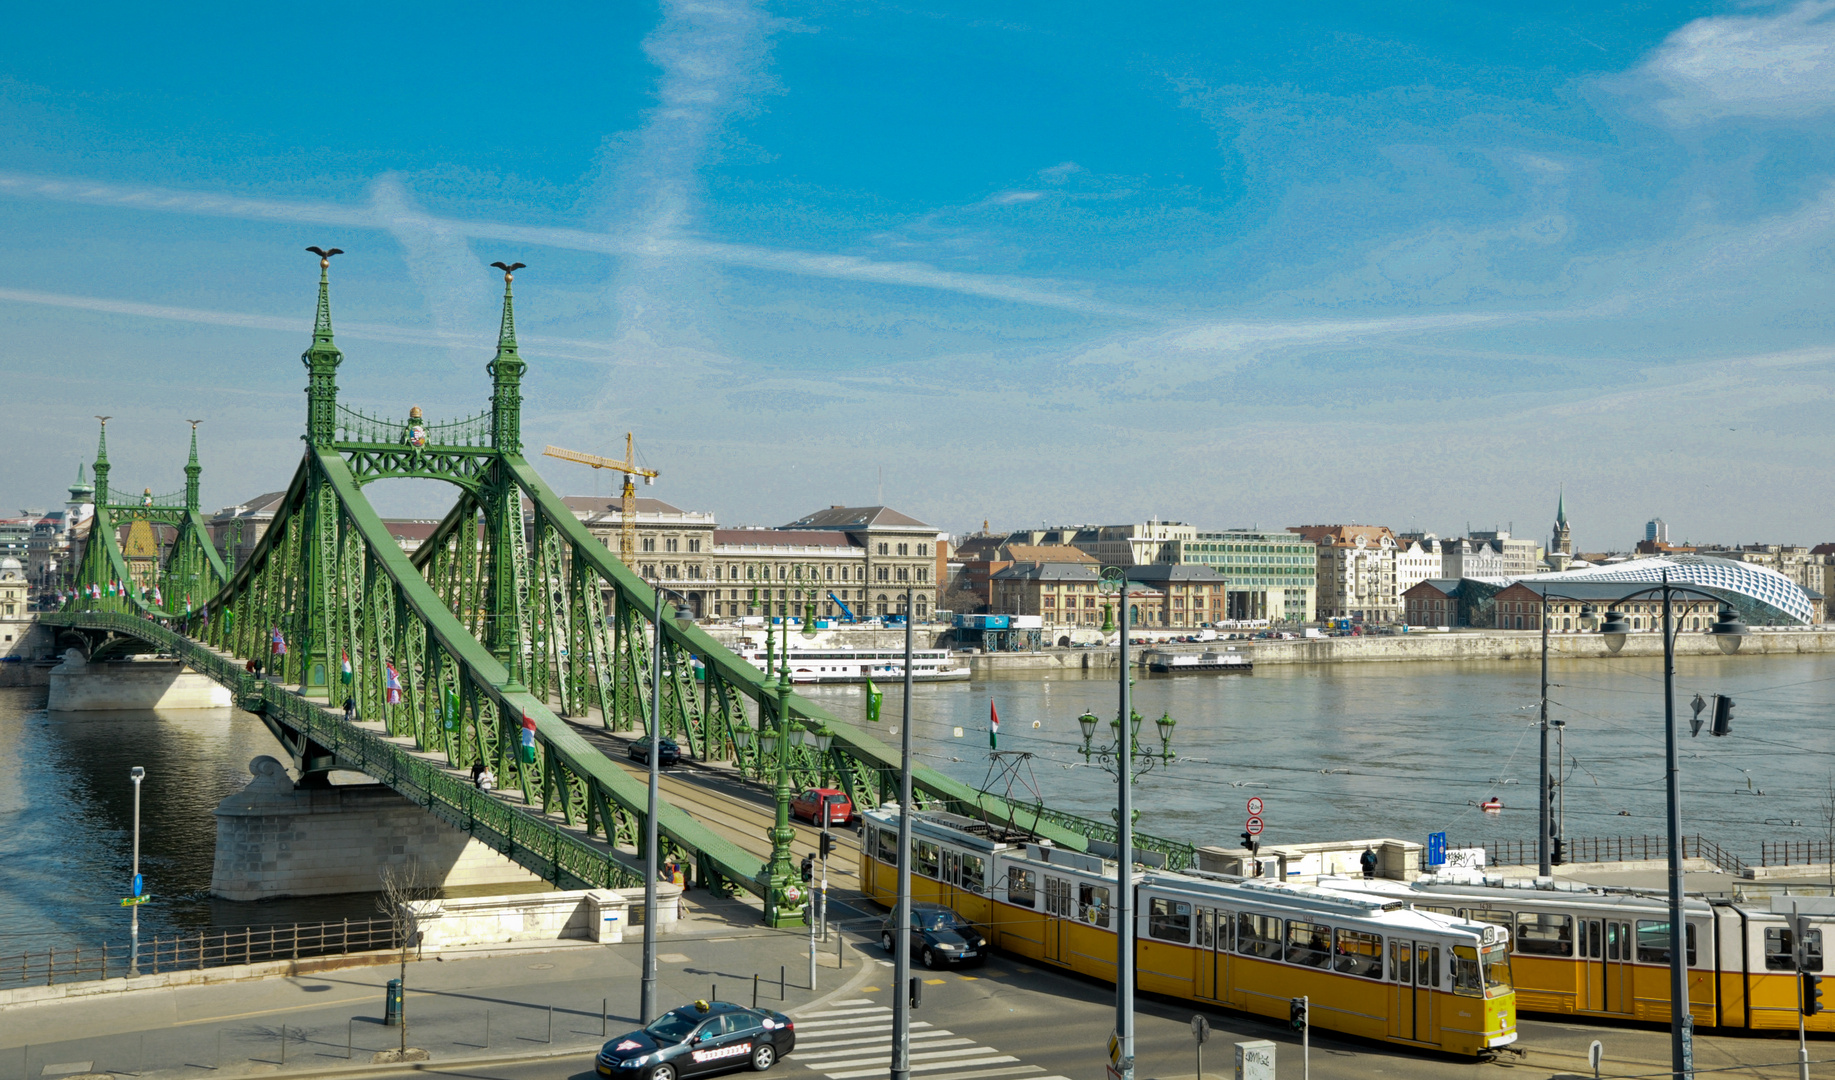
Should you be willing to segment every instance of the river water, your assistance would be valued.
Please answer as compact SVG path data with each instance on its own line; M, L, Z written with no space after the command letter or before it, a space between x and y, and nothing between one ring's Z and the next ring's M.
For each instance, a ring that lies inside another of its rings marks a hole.
M1250 795L1263 798L1266 843L1390 836L1418 840L1442 829L1458 841L1535 838L1538 682L1535 664L1464 662L1261 667L1252 676L1142 676L1134 688L1146 740L1162 711L1176 718L1175 764L1142 777L1135 790L1140 829L1186 841L1236 845ZM131 765L149 770L142 795L142 870L155 901L142 907L142 938L181 931L370 916L368 896L238 904L209 898L216 803L246 784L252 757L283 752L256 718L234 711L47 715L42 690L0 689L0 954L125 941L132 815ZM1835 656L1681 658L1676 691L1683 736L1684 826L1757 863L1760 840L1825 840L1831 831L1824 810L1835 775L1830 703L1835 699ZM1013 795L1106 820L1114 804L1114 779L1079 755L1079 713L1116 714L1116 683L1071 675L916 686L914 744L921 761L977 786L1008 783L989 770L989 704L1000 711L1000 749L1033 754L1020 762ZM1551 669L1551 717L1567 720L1567 835L1574 837L1664 834L1661 661L1640 659L1558 661ZM1696 694L1726 693L1738 701L1732 738L1687 737L1688 700ZM805 691L845 720L865 726L861 687L813 687ZM899 686L891 685L875 733L896 745L901 719ZM1476 804L1495 795L1505 803L1501 814L1482 813Z

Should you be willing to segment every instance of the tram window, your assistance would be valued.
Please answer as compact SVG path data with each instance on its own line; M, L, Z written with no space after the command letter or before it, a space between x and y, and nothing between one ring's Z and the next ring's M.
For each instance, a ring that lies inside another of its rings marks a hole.
M1009 868L1007 888L1009 901L1014 905L1029 908L1036 908L1036 879L1033 871L1015 868Z
M1513 914L1506 910L1480 909L1469 909L1466 916L1469 921L1499 926L1509 930L1515 920Z
M1046 910L1048 914L1059 916L1070 916L1070 887L1068 882L1052 877L1045 877L1045 894Z
M1188 903L1155 897L1150 902L1148 928L1149 937L1188 945L1191 940L1192 906Z
M880 861L895 865L898 860L898 848L896 831L878 829L878 849L877 856Z
M1483 996L1483 991L1477 953L1472 946L1453 946L1453 991L1457 994L1471 996Z
M1336 971L1374 979L1382 978L1382 939L1379 935L1338 928L1336 932L1334 966Z
M1415 905L1420 910L1433 912L1451 916L1458 917L1459 912L1456 907L1439 906L1429 905Z
M1215 919L1216 913L1213 909L1205 908L1198 912L1196 945L1202 948L1214 948L1215 930Z
M1393 982L1408 983L1413 972L1413 963L1410 945L1392 938L1389 945L1389 980Z
M1287 924L1285 959L1288 963L1317 968L1327 967L1330 959L1331 927L1291 919Z
M1643 963L1666 964L1670 962L1670 929L1667 921L1640 920L1637 924L1636 937L1636 960ZM1690 923L1687 928L1687 963L1692 966L1696 963L1697 941L1696 927Z
M1245 955L1280 960L1282 949L1282 928L1280 919L1276 917L1242 913L1238 919L1237 951Z
M1507 948L1501 945L1485 949L1482 955L1483 974L1487 991L1509 990L1512 986L1511 962Z
M1766 928L1764 934L1765 965L1767 970L1782 971L1798 970L1796 966L1794 933L1790 926ZM1812 929L1808 933L1809 955L1806 969L1812 971L1822 971L1821 929Z
M1440 988L1442 981L1442 972L1441 951L1439 945L1429 947L1418 944L1415 951L1417 967L1416 986L1430 986L1436 989Z
M1586 934L1583 947L1584 955L1589 958L1598 959L1603 957L1602 940L1602 925L1600 920L1585 920Z
M1108 888L1082 884L1079 888L1079 916L1083 922L1105 928L1110 925L1110 917L1109 908L1110 892Z
M1514 934L1516 952L1527 954L1568 957L1573 955L1573 919L1569 915L1549 913L1520 912Z
M962 854L961 859L961 887L978 894L982 892L984 887L984 860L980 855Z
M945 849L942 853L942 863L943 867L942 880L953 885L960 885L960 856L957 852Z
M917 840L916 844L917 854L915 865L917 872L923 876L934 879L939 878L939 862L940 850L938 845L930 841Z

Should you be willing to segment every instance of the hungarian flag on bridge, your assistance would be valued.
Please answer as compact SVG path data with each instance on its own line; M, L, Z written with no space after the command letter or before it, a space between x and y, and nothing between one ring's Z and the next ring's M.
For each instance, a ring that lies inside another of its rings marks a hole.
M990 749L998 750L998 736L999 720L995 703L990 699L990 714L989 729Z
M386 666L385 699L388 704L399 704L402 699L402 690L396 669L390 661Z
M347 651L341 649L341 681L346 684L353 682L353 670Z

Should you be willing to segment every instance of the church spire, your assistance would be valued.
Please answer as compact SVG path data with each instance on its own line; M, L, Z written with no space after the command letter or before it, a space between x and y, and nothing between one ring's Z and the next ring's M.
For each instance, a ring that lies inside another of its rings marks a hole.
M1564 486L1558 496L1558 506L1556 520L1558 526L1567 524L1565 512L1564 497Z
M321 272L318 291L318 301L312 343L301 358L309 373L307 435L309 442L314 446L328 445L336 439L336 392L335 373L343 357L334 342L329 302L328 271L331 257L343 253L339 248L307 247L308 251L319 256Z
M520 381L527 367L518 354L515 336L512 285L514 272L525 267L521 262L507 264L500 261L491 265L503 271L505 288L497 353L486 369L493 379L493 444L501 452L520 454L520 406L521 402Z

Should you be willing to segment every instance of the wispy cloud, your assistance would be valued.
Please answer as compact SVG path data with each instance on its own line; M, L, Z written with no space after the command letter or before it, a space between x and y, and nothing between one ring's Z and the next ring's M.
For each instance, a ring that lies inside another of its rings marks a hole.
M953 293L1022 305L1063 310L1094 316L1148 318L1145 311L1067 290L1056 283L1025 278L944 271L920 262L876 260L848 255L815 253L720 242L683 235L641 234L460 219L422 213L413 218L416 227L450 236L589 252L618 257L694 260L798 276ZM374 206L348 207L325 203L250 198L6 173L0 173L0 194L73 203L294 224L312 224L385 231L398 226Z
M287 317L174 306L41 291L0 288L0 302L31 304L123 316L286 333L298 336L303 344L311 334L311 313ZM475 350L481 364L496 341L489 333L422 331L369 323L333 321L339 338L416 346L448 347ZM519 342L542 350L543 355L592 363L608 363L612 358L612 347L595 341L519 334Z
M1636 72L1657 80L1665 90L1654 105L1670 123L1683 127L1735 117L1794 119L1823 115L1835 106L1835 2L1806 0L1779 13L1699 18L1676 30Z

